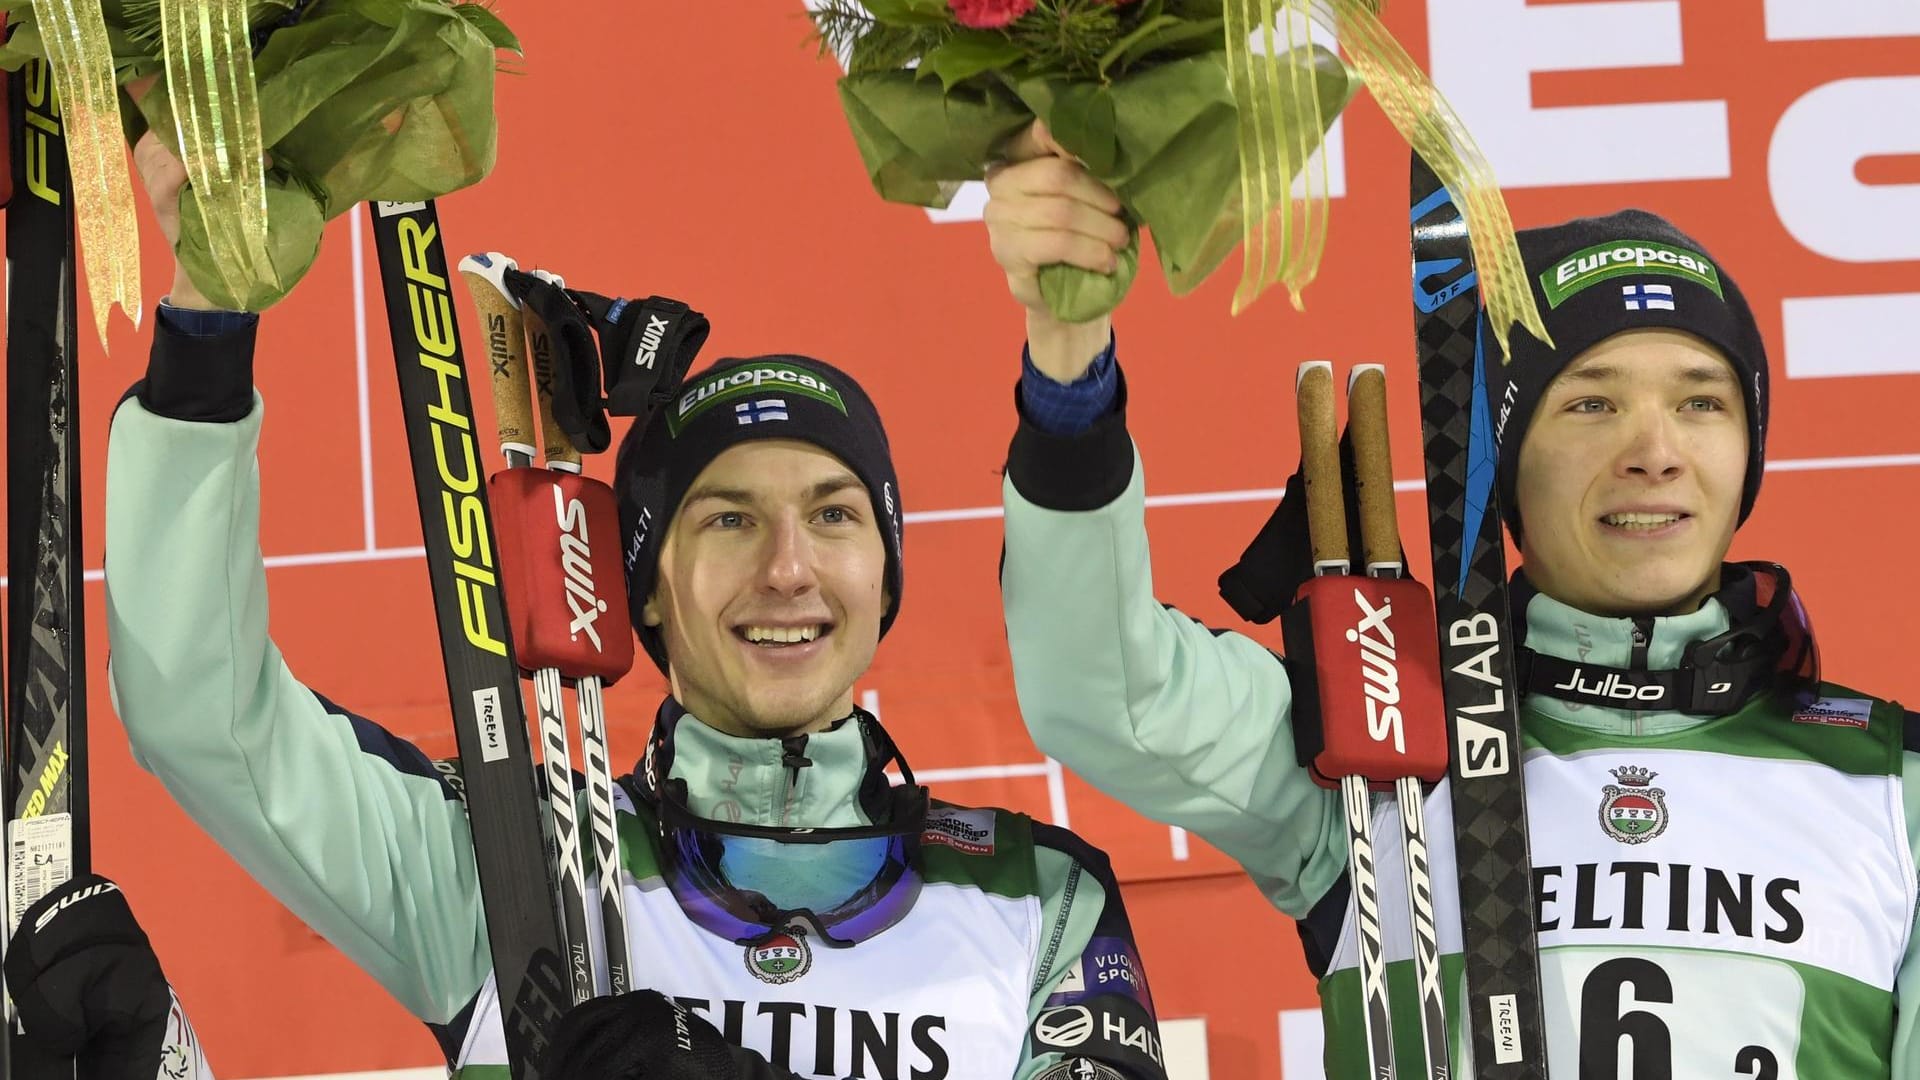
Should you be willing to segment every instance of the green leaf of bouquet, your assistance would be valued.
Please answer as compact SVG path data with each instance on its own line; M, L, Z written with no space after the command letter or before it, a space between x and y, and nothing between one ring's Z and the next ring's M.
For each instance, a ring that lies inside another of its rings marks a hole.
M518 37L492 9L480 3L469 2L456 5L453 10L483 35L494 48L508 50L519 56L525 56Z
M1106 274L1063 263L1050 264L1039 269L1037 279L1043 300L1055 318L1066 323L1082 323L1112 312L1126 295L1137 274L1139 258L1139 237L1136 229L1126 248L1118 253L1115 272Z
M1183 20L1174 15L1161 14L1144 20L1131 31L1117 40L1099 59L1098 70L1104 77L1112 65L1126 55L1133 46L1144 39L1149 39L1159 32L1182 24Z
M935 74L941 81L943 89L950 90L958 83L981 73L1002 70L1020 61L1024 55L1021 47L1003 34L991 31L961 32L925 54L917 69L921 77Z
M1222 19L1212 18L1197 20L1185 19L1174 25L1165 26L1154 33L1131 43L1117 60L1120 71L1126 71L1151 55L1158 60L1166 60L1218 49L1224 32Z
M0 45L0 68L10 71L17 70L30 60L44 58L46 48L35 24L16 24L13 32L4 45Z
M1114 170L1119 151L1114 100L1105 85L1089 82L1073 82L1060 85L1044 118L1056 139L1084 163L1096 177Z
M861 0L862 5L880 23L900 25L943 25L951 22L951 12L945 0Z

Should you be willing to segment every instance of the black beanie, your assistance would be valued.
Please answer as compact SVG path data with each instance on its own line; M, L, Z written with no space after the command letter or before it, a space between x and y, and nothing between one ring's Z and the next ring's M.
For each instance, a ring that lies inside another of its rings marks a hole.
M1750 454L1738 521L1744 522L1754 506L1762 477L1769 402L1768 365L1764 344L1749 306L1736 284L1699 244L1657 215L1631 208L1604 217L1586 218L1518 232L1519 246L1539 309L1556 346L1548 347L1525 333L1512 334L1510 362L1504 365L1504 384L1488 386L1499 448L1499 472L1505 520L1517 539L1521 529L1516 494L1519 453L1535 409L1549 384L1583 352L1616 333L1658 326L1690 332L1718 348L1732 365L1745 395Z
M876 409L858 383L835 367L815 359L793 355L770 355L750 358L728 358L688 377L674 397L642 426L636 423L624 438L616 458L615 478L626 571L630 618L639 640L663 672L668 668L664 642L658 627L645 626L641 614L656 584L660 543L693 480L719 455L735 445L756 439L792 439L810 443L835 455L862 481L871 496L886 551L885 585L889 599L879 627L883 637L897 613L902 592L900 497L887 437Z

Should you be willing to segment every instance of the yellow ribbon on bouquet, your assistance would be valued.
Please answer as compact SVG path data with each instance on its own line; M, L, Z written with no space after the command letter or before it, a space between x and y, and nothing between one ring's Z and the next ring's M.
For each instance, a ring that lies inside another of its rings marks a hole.
M95 0L32 0L33 11L41 29L61 118L73 198L75 223L85 264L88 290L97 331L104 347L109 313L116 303L138 327L141 311L138 225L126 161L112 53L100 4Z
M1394 127L1454 194L1466 222L1490 322L1505 354L1510 326L1519 325L1544 343L1552 344L1536 306L1507 209L1491 168L1456 113L1379 20L1380 0L1226 0L1224 15L1229 84L1239 113L1240 179L1243 210L1243 275L1232 302L1236 313L1276 282L1286 286L1297 309L1301 291L1316 275L1324 248L1328 212L1325 160L1316 176L1309 175L1304 199L1292 193L1292 177L1302 175L1325 119L1310 79L1296 69L1283 81L1272 64L1255 64L1252 40L1256 32L1267 57L1303 44L1309 20L1331 31ZM1293 114L1312 117L1312 125L1288 125L1282 119Z
M245 295L248 281L279 282L268 252L264 152L245 0L158 0L165 72L174 113L176 140L219 271L234 295ZM116 71L101 4L96 0L31 0L62 114L76 221L96 327L104 346L109 312L116 303L138 327L142 305L139 272L139 237L119 109Z
M164 63L178 144L205 228L214 263L231 296L249 296L251 283L282 284L269 253L265 153L248 22L248 0L160 0Z

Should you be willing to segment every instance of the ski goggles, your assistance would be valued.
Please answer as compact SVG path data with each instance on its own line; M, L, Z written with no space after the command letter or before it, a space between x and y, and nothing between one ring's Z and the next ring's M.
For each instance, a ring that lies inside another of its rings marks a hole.
M758 945L799 925L830 946L850 946L874 937L902 920L917 900L922 884L918 855L928 807L927 789L908 782L882 796L891 804L884 824L846 828L794 829L735 824L697 817L687 809L677 780L662 785L657 803L663 878L684 914L703 929L739 944Z

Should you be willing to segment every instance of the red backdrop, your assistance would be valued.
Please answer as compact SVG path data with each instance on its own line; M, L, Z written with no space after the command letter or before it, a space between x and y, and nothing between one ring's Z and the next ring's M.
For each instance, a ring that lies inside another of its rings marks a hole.
M1137 817L1069 775L1051 774L1018 723L996 594L999 483L1022 325L976 222L935 223L923 210L881 203L870 191L836 106L833 67L807 48L800 0L725 4L573 0L500 5L528 49L519 75L499 81L500 163L488 182L441 201L450 252L497 248L605 293L679 295L709 313L715 328L706 356L789 350L824 356L858 374L888 417L910 517L905 611L864 685L920 770L933 770L946 797L1008 805L1069 824L1116 855L1163 1016L1207 1018L1214 1077L1275 1076L1281 1061L1276 1011L1315 1005L1291 928L1217 852ZM1920 310L1920 17L1892 0L1634 0L1622 3L1403 0L1387 18L1411 53L1429 63L1489 150L1521 226L1638 204L1675 218L1710 247L1747 289L1774 355L1776 471L1734 554L1787 562L1813 611L1831 677L1893 696L1920 697L1906 622L1889 611L1920 584L1909 548L1920 441L1910 419L1920 359L1908 336ZM1232 271L1179 302L1145 273L1118 319L1151 494L1171 499L1148 514L1162 596L1210 622L1231 623L1211 584L1257 526L1293 458L1288 385L1300 359L1387 362L1401 478L1416 478L1419 437L1406 305L1405 147L1364 99L1344 123L1331 253L1300 314L1277 294L1237 319L1227 316ZM265 316L257 370L268 413L261 458L274 633L303 680L441 754L453 752L371 249L341 220L300 292ZM97 866L127 887L225 1077L375 1069L434 1063L434 1043L376 987L257 887L132 763L106 695L104 619L98 582L88 590ZM147 337L117 322L110 357L88 341L83 376L89 567L100 566L101 473L110 409L141 369ZM660 684L641 672L607 695L617 758L635 755ZM170 280L167 254L145 219L148 300ZM1424 501L1407 492L1400 507L1410 551L1424 550Z

